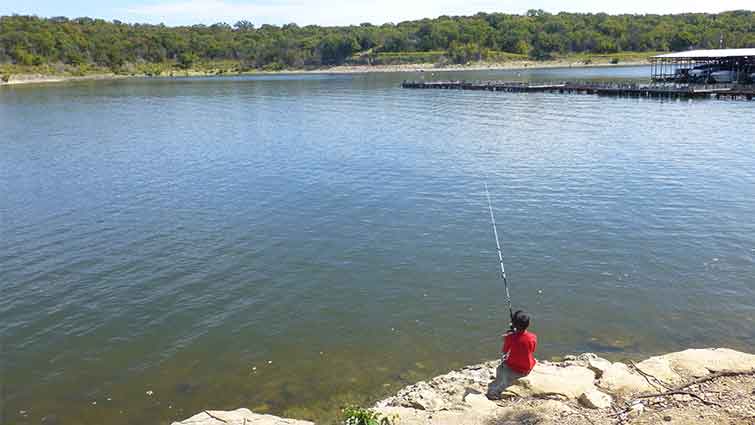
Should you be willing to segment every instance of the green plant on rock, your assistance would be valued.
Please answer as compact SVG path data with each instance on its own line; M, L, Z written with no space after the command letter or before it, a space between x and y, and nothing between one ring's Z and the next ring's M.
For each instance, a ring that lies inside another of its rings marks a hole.
M343 421L343 425L391 425L390 419L370 409L367 409L355 406L350 406L342 409Z
M0 74L0 81L5 82L3 83L8 83L10 79L10 74Z

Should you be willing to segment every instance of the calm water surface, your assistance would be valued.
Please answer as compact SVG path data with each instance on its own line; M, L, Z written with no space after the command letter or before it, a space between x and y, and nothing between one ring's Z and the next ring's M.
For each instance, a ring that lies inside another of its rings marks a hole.
M165 424L205 409L249 408L261 412L328 421L343 404L372 402L407 384L459 366L495 357L506 320L483 183L490 184L516 306L531 310L541 343L540 358L589 350L623 358L692 346L724 346L755 350L755 114L752 102L639 100L576 95L401 90L402 78L434 78L427 73L404 75L275 76L211 79L133 80L0 89L0 318L2 407L5 422L16 424ZM643 78L646 68L462 73L445 77L548 80Z

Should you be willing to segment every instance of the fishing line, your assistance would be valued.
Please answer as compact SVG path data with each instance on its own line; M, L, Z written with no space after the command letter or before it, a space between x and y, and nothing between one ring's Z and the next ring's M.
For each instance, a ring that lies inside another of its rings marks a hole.
M506 299L511 319L513 320L513 312L511 298L505 270L502 252L495 219L487 183L485 181L485 192L488 203L491 220L496 243L498 257L500 265L500 276L504 283Z

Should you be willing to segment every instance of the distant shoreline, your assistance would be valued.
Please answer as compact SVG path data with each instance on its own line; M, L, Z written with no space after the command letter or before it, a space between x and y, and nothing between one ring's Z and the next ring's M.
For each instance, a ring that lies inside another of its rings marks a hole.
M273 72L259 72L260 74L299 73L344 74L383 73L410 72L446 72L502 70L517 70L563 68L583 68L640 66L650 64L646 61L637 61L614 64L608 63L589 63L562 61L515 61L517 62L493 63L480 63L464 65L445 65L437 68L434 64L377 65L372 66L366 65L359 65L353 66L343 65L321 70L300 70Z
M5 86L31 85L85 81L112 80L139 78L159 78L204 77L253 75L342 74L395 73L403 73L420 72L425 73L473 71L520 70L562 68L582 68L638 66L647 65L648 61L632 61L615 64L609 63L588 63L556 60L554 61L516 61L500 63L477 63L462 65L447 65L439 67L430 63L426 63L391 65L341 65L328 68L314 69L291 69L275 71L252 71L236 73L228 72L221 72L216 69L203 70L195 69L165 72L155 76L150 76L145 74L123 75L111 73L78 76L35 74L13 74L9 76L8 81L0 81L0 87Z

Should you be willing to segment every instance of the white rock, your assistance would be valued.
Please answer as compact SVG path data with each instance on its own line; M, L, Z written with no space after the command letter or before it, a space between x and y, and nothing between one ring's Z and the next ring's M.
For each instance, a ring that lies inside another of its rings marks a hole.
M306 421L282 418L270 415L255 414L248 409L238 409L233 411L208 411L200 413L180 422L175 422L171 425L313 425L312 422Z
M595 374L597 378L601 378L606 370L610 368L612 364L610 361L596 356L596 357L589 360L587 367L592 370Z
M726 370L738 372L743 372L755 369L755 355L745 353L725 348L716 348L712 349L690 349L679 352L667 354L659 357L668 359L672 369L681 375L687 377L698 377L706 375L713 371L722 371Z
M583 393L579 398L579 402L584 406L593 409L604 409L610 407L612 403L612 397L607 394L597 390L590 390Z
M464 397L464 401L468 404L470 408L474 410L479 412L483 412L487 413L498 409L498 405L494 402L490 400L485 396L481 394L474 393L470 393Z
M410 387L404 394L400 394L401 398L400 406L411 407L417 409L430 411L437 410L444 406L445 403L441 395L434 390L427 382L422 381Z
M608 392L614 394L618 394L624 396L649 391L654 391L658 389L649 384L647 380L641 375L633 371L625 364L617 362L612 365L604 371L597 385Z
M681 384L684 380L680 375L673 370L670 358L665 356L659 356L657 357L652 357L637 364L637 367L646 374L650 375L667 384Z
M597 378L601 377L604 371L611 367L613 363L592 353L585 353L577 356L570 356L571 358L564 361L564 364L580 366L586 367L592 370L595 374Z
M583 393L594 388L595 373L586 368L579 366L570 366L562 367L552 364L543 362L537 364L530 374L517 380L515 384L507 388L505 392L510 395L539 397L558 396L568 399L576 399Z
M636 403L631 406L628 413L630 417L637 417L641 415L644 412L645 408L644 404L640 403Z

